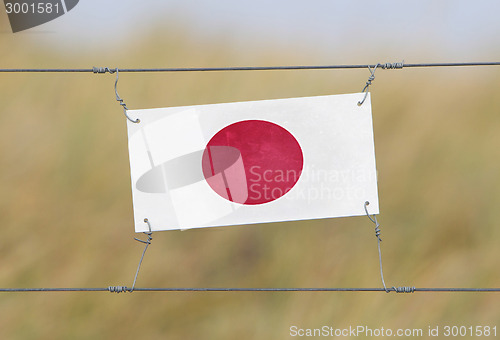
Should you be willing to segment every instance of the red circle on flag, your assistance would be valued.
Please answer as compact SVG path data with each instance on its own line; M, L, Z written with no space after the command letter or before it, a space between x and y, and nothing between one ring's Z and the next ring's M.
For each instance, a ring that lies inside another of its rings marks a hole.
M267 121L257 120L247 120L234 123L225 127L214 135L205 148L202 160L202 168L205 179L213 190L222 197L233 202L248 205L256 205L271 202L285 195L297 182L302 172L303 166L303 154L300 145L291 133L279 125Z

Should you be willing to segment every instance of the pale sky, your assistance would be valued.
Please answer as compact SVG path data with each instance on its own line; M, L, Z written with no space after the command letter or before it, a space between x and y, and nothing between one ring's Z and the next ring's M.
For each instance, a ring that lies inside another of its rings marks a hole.
M306 49L331 55L337 54L356 56L354 62L366 61L363 55L378 55L383 58L412 58L413 62L421 60L443 61L500 60L500 18L500 0L386 0L376 1L354 0L319 0L315 1L283 0L258 0L246 1L212 0L134 0L80 0L79 5L62 17L51 22L20 34L38 34L40 41L60 46L71 45L74 50L109 47L137 43L157 22L174 23L186 27L196 39L203 41L223 37L225 41L242 48L285 48Z

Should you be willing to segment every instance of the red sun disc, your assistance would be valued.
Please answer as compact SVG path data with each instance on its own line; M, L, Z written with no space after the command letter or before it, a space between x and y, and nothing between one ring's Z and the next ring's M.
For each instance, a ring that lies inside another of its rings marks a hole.
M293 135L281 126L267 121L257 120L247 120L234 123L225 127L214 135L208 143L203 154L202 165L203 174L208 183L216 193L232 202L249 205L256 205L271 202L285 195L297 182L302 172L303 166L303 155L301 147Z

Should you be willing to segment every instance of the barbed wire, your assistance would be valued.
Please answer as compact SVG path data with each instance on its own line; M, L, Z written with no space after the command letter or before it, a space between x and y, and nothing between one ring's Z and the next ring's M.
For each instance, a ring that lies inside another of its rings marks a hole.
M222 292L383 292L387 292L385 288L177 288L173 287L163 288L142 288L134 287L133 292ZM132 292L129 288L122 286L112 286L105 288L0 288L0 293L3 292L113 292L117 293L126 292ZM407 289L393 290L397 293L413 293L418 292L422 293L439 292L451 292L455 293L478 292L500 292L500 288L428 288L406 287L398 287Z
M316 70L339 69L362 69L378 67L384 69L420 68L425 67L454 67L477 66L500 66L500 62L459 62L429 63L410 63L399 62L395 63L358 64L344 65L308 65L286 66L246 66L224 67L190 67L168 68L118 68L104 67L82 68L24 68L0 69L0 72L21 73L42 73L46 72L49 73L53 72L62 73L113 73L117 70L120 72L188 72L225 71L256 71L279 70Z

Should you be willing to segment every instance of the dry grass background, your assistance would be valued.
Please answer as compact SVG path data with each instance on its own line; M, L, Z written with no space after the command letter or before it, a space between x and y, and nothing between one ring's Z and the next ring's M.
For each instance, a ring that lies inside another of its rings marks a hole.
M86 74L0 74L0 287L100 287L131 284L143 245L134 241L125 118L114 98L113 86L114 76ZM446 69L407 69L400 71L378 71L372 90L372 96L382 227L384 267L387 285L427 287L500 287L498 207L500 203L500 136L500 98L497 94L499 70L495 68L450 68ZM425 328L437 325L500 325L499 294L418 293L405 295L372 293L137 293L129 294L91 293L0 293L0 339L288 339L290 325L312 328L327 325L338 327L364 325L375 328ZM137 281L139 287L377 287L381 285L373 226L366 217L349 218L188 231L155 233ZM131 109L359 92L368 76L368 70L350 71L247 72L162 74L121 74L119 92ZM34 43L32 36L0 35L0 67L183 66L217 66L249 63L223 42L199 44L178 32L160 43L154 35L137 46L121 46L107 55L57 53ZM293 57L285 51L264 53L251 64L301 64L307 57L307 51Z

